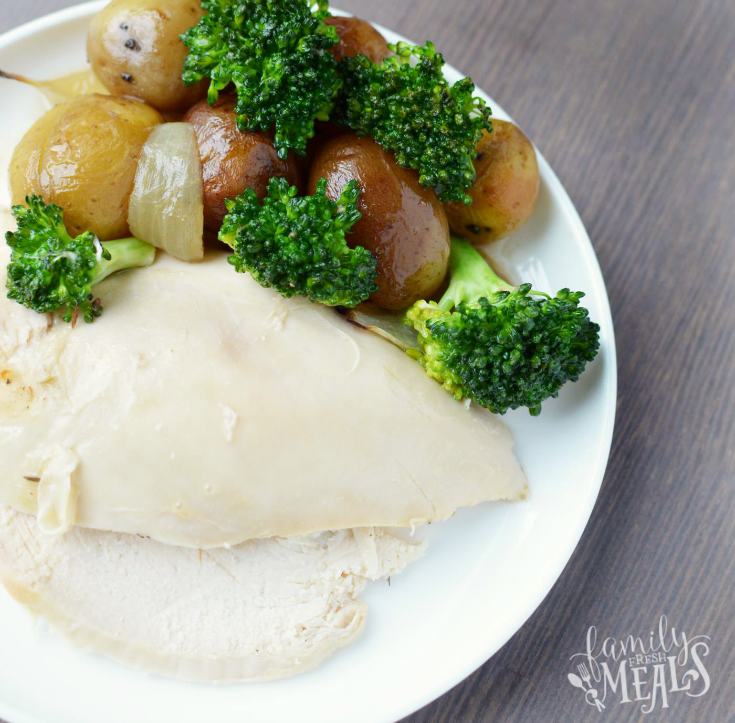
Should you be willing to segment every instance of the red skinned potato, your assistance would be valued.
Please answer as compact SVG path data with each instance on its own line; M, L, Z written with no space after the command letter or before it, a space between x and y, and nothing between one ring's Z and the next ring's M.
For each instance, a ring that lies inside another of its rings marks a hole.
M338 62L345 57L354 57L359 54L364 55L377 64L392 54L385 39L369 22L355 17L334 17L325 18L325 24L335 27L340 39L338 43L331 50Z
M535 151L532 144L519 128L512 123L494 119L492 123L493 129L490 133L485 132L477 145L478 157L473 163L478 177L468 192L474 202L469 206L462 203L444 204L452 232L476 243L483 243L502 238L516 230L528 220L535 206L539 189L539 172Z
M203 14L199 0L113 0L92 20L87 43L88 58L95 73L111 94L136 97L165 113L183 112L206 94L207 84L202 82L187 88L181 78L181 71L188 52L179 36L199 21Z
M265 196L269 179L274 176L286 178L290 184L302 188L303 184L300 172L294 156L290 155L288 159L280 159L272 144L272 136L265 132L238 131L235 110L236 100L232 97L222 94L216 104L210 107L204 99L192 107L183 118L194 127L201 162L204 193L204 227L213 232L219 231L226 212L225 200L235 198L249 188L253 188L260 201Z
M309 170L314 159L324 145L330 140L351 131L330 121L316 121L314 125L314 136L307 143L306 156L296 156L298 165L303 171L305 176L308 177Z
M370 298L387 310L402 310L418 300L431 298L441 285L447 272L450 242L448 224L444 210L434 191L421 187L416 171L398 166L393 156L370 138L358 138L354 133L347 133L328 140L317 153L311 166L308 183L308 194L314 194L319 178L327 179L327 197L337 200L348 181L355 178L362 190L358 202L362 217L352 228L352 233L346 237L350 247L360 245L371 251L377 259L379 277L377 283L380 290Z

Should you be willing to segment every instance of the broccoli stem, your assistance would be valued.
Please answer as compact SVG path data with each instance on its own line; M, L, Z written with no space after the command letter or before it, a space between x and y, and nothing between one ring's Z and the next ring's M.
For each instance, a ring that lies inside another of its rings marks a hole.
M99 254L98 264L91 285L96 285L112 274L130 268L150 266L155 259L156 248L151 245L133 237L100 243L109 258Z
M490 297L495 293L501 291L513 292L516 288L502 280L493 270L485 259L468 241L452 236L450 254L450 283L438 305L444 311L451 311L461 303L471 303L482 297Z

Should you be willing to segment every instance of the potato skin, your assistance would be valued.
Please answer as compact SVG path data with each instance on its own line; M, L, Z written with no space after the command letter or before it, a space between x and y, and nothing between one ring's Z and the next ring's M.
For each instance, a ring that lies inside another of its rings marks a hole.
M369 22L355 17L339 17L333 16L325 19L325 24L335 27L340 39L338 43L331 50L338 62L345 57L354 57L359 54L364 55L375 63L379 63L391 54L386 40Z
M55 203L63 208L67 229L73 236L89 229L103 241L130 236L128 224L128 206L134 183L140 152L152 128L162 122L162 117L156 110L137 100L101 95L86 95L55 107L35 123L14 151L10 166L11 197L14 204L23 203L27 194L41 195L46 203Z
M305 177L307 177L314 159L319 153L323 146L330 140L337 136L351 132L347 129L337 125L331 121L316 121L314 125L314 136L307 143L306 156L296 156L297 162L304 173Z
M313 194L320 178L327 179L327 196L336 200L350 179L356 179L362 190L358 203L362 216L346 239L351 247L361 245L375 254L378 266L378 292L370 298L385 309L398 310L406 308L419 299L430 299L444 281L448 266L450 239L446 215L434 191L420 186L417 172L397 165L392 154L385 151L371 138L358 138L355 134L347 133L327 141L315 158L309 173L308 193Z
M202 82L190 87L185 86L181 78L181 71L188 52L179 36L199 21L203 14L198 0L113 0L92 20L87 43L88 57L95 73L111 94L137 97L165 113L185 110L206 94L206 84Z
M526 222L534 209L539 189L539 173L535 150L525 134L514 124L500 120L492 120L493 130L489 133L485 132L477 145L478 157L473 163L478 177L468 193L474 201L468 206L460 202L444 204L452 232L476 243L484 243L499 239L510 234Z
M189 110L183 119L194 127L202 166L202 176L204 192L204 210L205 228L215 232L219 231L226 212L225 200L235 198L249 188L253 188L261 201L265 197L269 179L274 176L286 178L290 184L303 190L303 180L293 153L286 159L280 159L272 144L272 135L266 132L238 131L235 111L236 99L226 95L221 95L216 104L210 107L204 99Z

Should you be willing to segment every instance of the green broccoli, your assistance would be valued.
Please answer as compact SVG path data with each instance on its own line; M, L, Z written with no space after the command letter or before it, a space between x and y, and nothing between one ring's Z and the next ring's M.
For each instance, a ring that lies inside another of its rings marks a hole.
M337 202L326 198L326 180L320 179L314 196L297 197L297 190L283 178L270 178L268 193L261 206L253 189L248 189L234 201L226 201L228 213L224 219L219 238L236 252L228 259L238 272L248 271L262 286L274 288L287 298L296 295L331 306L355 307L377 290L377 263L371 252L360 246L350 249L344 236L361 216L356 204L360 191L355 180L348 183Z
M180 38L189 49L182 73L184 83L189 86L206 78L211 79L208 97L210 106L216 102L219 92L232 83L237 91L238 124L241 130L267 130L275 126L274 144L283 159L291 148L304 155L307 140L314 135L314 120L327 120L340 85L334 56L326 51L339 41L336 30L322 21L329 15L327 0L201 0L207 14Z
M40 196L26 196L26 205L17 205L12 208L18 227L17 231L6 233L6 241L11 250L6 283L9 298L39 313L51 312L65 307L64 321L69 322L80 314L89 323L101 314L100 300L92 295L92 287L113 273L127 268L147 266L153 263L156 249L147 243L131 238L101 243L93 233L86 232L72 239L64 224L62 208L54 204L45 204Z
M523 406L534 416L539 414L543 400L558 395L560 388L568 381L576 381L587 363L595 359L599 346L599 326L591 321L587 310L578 304L584 294L563 289L554 297L531 289L530 284L513 287L500 279L470 243L456 238L452 240L450 256L450 283L439 303L419 301L406 312L405 323L419 332L418 349L409 349L408 353L419 361L431 377L437 380L458 399L468 398L498 414Z
M402 42L390 46L395 54L377 65L361 54L354 58L344 58L339 65L343 86L334 115L336 121L352 129L360 136L369 135L387 150L394 153L398 164L418 171L421 184L435 189L442 201L463 201L469 205L471 199L464 191L474 183L476 175L472 162L476 155L475 148L484 130L491 130L490 111L483 100L473 97L475 86L468 77L450 86L443 74L444 59L430 42L423 46L415 46Z

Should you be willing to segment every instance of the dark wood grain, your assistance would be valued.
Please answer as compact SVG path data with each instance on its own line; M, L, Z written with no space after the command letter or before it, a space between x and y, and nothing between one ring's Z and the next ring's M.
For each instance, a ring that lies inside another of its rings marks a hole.
M668 709L645 716L633 705L611 705L603 714L608 721L732 721L735 684L734 632L735 468L735 293L735 2L731 0L395 0L342 0L341 6L421 42L432 38L448 59L498 100L543 150L581 212L601 262L613 308L619 357L620 387L617 425L609 469L595 511L576 553L550 595L513 639L477 672L439 700L405 720L411 723L546 722L596 719L598 712L580 704L578 693L566 682L570 654L580 651L587 628L594 623L604 635L643 634L663 613L679 628L713 637L708 661L713 687L701 700L679 695ZM64 0L4 1L0 31L72 3Z

